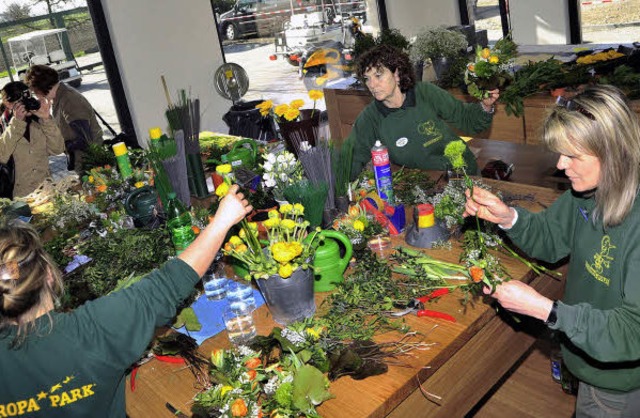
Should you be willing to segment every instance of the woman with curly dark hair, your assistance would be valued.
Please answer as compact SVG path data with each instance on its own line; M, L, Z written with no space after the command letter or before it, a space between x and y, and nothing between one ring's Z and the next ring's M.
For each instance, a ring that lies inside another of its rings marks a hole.
M367 162L371 161L371 149L377 139L388 148L391 162L411 168L443 170L447 169L447 160L444 156L444 148L450 141L459 139L449 124L466 133L473 134L489 128L492 122L495 102L499 96L498 90L492 91L490 96L479 103L463 103L444 90L430 83L424 82L416 83L413 66L407 54L393 47L386 45L379 45L366 52L358 58L356 74L365 83L375 100L364 109L356 120L348 140L354 141L354 153L352 169L352 177L356 177ZM477 173L477 163L471 151L467 148L465 155L468 172Z

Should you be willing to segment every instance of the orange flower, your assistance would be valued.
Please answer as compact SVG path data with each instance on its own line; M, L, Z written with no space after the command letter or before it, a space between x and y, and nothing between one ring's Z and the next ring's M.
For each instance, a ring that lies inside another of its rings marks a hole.
M484 270L480 267L476 266L472 266L469 268L469 272L474 283L478 283L482 281L484 277Z
M106 192L107 188L107 185L103 184L102 184L98 186L97 185L96 190L101 193Z
M95 197L93 196L91 196L87 195L87 197L86 195L84 199L85 201L85 202L89 203L93 203L95 201Z
M243 417L247 415L248 411L246 404L243 399L236 399L231 406L231 412L233 417Z
M193 225L191 229L192 229L195 235L197 235L201 232L199 227L198 227L194 225Z
M252 369L246 372L247 375L249 380L252 381L256 378L257 374L256 370Z
M250 369L254 369L262 365L261 360L258 358L251 358L245 362L245 366Z

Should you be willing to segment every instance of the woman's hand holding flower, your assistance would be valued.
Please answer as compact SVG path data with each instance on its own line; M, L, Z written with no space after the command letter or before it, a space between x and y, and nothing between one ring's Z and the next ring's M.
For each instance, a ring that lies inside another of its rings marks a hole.
M506 229L512 226L515 219L515 209L508 206L494 194L484 189L478 187L474 187L473 194L471 198L469 190L465 192L467 199L463 216L477 216L488 221L495 223Z

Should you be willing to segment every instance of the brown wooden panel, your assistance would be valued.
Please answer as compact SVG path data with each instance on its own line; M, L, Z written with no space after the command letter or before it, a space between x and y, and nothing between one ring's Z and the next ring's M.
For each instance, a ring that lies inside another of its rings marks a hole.
M368 92L357 90L325 89L324 91L331 136L332 139L340 142L348 136L357 117L364 108L371 102L372 98Z

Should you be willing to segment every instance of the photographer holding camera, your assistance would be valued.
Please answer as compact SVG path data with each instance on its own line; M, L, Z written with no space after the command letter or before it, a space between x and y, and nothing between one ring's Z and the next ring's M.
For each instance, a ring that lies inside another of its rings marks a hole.
M53 116L63 136L68 157L68 169L80 172L83 155L90 143L103 144L103 132L99 125L93 108L87 99L78 91L59 81L59 76L56 70L46 65L32 65L25 75L25 81L33 92L41 99L45 98L52 101L52 110Z
M6 164L13 155L15 166L15 183L13 193L14 197L19 197L27 195L37 188L45 178L50 176L48 156L64 153L64 140L55 122L50 116L51 101L47 99L39 101L30 95L27 85L19 81L6 84L1 91L2 103L8 112L8 116L2 118L3 125L2 134L0 138L0 163Z

